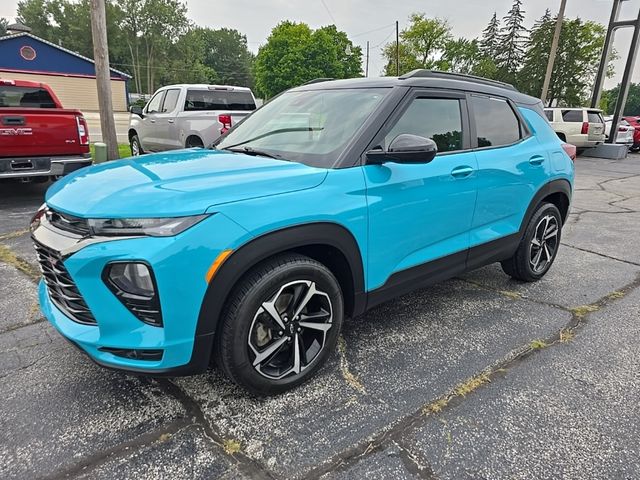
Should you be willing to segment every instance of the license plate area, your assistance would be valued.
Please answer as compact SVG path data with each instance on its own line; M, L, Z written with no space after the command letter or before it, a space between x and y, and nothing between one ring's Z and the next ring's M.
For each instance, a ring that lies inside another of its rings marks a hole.
M33 162L29 159L26 159L22 160L12 160L10 165L12 170L18 170L16 171L26 170L30 170L34 169L34 167Z

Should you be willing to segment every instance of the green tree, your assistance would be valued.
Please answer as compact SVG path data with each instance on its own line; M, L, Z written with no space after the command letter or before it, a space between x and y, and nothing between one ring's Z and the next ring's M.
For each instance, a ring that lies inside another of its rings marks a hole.
M466 74L476 74L478 68L483 60L478 40L468 40L464 38L460 38L453 40L449 40L445 45L443 53L436 65L439 70L456 72Z
M447 21L436 18L429 18L423 13L414 13L409 17L410 25L400 33L400 45L401 75L415 68L435 68L447 45L452 39L450 26ZM393 42L386 45L383 50L383 55L387 60L385 71L387 75L396 75L396 44Z
M346 34L330 27L326 27L313 31L307 24L285 21L275 26L265 44L260 48L254 63L254 76L257 93L265 98L269 98L289 88L319 77L346 78L361 75L361 49L355 46L346 38Z
M504 24L500 31L499 41L500 45L497 51L496 62L498 69L499 79L508 82L514 82L516 75L520 68L524 59L525 44L527 31L524 25L524 12L522 9L522 0L514 0L513 5L503 20Z
M248 49L246 36L236 30L224 28L216 30L205 28L196 28L187 35L194 35L201 39L203 46L203 52L202 63L215 71L216 75L212 80L217 83L253 87L252 65L254 56Z
M552 74L547 103L553 105L577 107L585 105L591 92L604 42L605 30L602 25L589 21L585 22L578 18L564 21L559 41L557 54ZM536 24L532 30L527 49L524 64L517 80L518 87L524 92L537 97L541 92L547 65L556 19L545 14ZM608 75L613 75L613 70L609 70Z
M3 36L5 36L7 32L7 26L9 25L8 21L4 18L0 18L0 37Z
M497 12L494 13L488 25L483 32L479 44L480 50L483 56L495 59L497 55L500 45L500 22L497 16Z
M623 114L629 116L640 116L640 83L631 83L627 100L625 107L623 110ZM612 89L603 91L600 107L609 115L613 115L617 102L620 91L620 84Z

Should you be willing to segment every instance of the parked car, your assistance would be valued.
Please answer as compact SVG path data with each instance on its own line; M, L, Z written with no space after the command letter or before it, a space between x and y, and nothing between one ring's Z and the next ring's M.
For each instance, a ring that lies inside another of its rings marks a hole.
M633 145L631 148L632 151L636 151L640 150L640 116L628 116L623 118L634 128L634 140Z
M47 192L46 203L33 218L32 233L44 277L38 289L42 311L57 330L101 365L140 373L178 375L204 372L213 357L229 378L256 394L272 394L294 387L312 376L334 351L343 321L397 296L493 262L500 262L505 273L521 281L538 281L548 272L557 254L573 191L575 147L561 142L545 118L541 102L503 83L455 74L417 70L403 76L318 82L294 88L270 101L221 138L213 150L184 150L101 164L56 182Z
M137 106L131 107L131 120L128 134L132 153L135 156L146 153L185 148L209 146L236 123L256 109L256 102L250 88L221 85L167 85L156 92L144 108Z
M626 120L622 119L619 123L618 132L616 138L616 143L628 145L629 147L633 147L634 140L635 128L630 125ZM611 135L612 121L612 117L604 117L605 123L605 134L607 139Z
M0 179L18 179L24 182L33 181L45 181L52 177L65 175L92 163L89 151L89 135L86 121L81 112L77 110L64 109L56 95L48 85L37 82L4 79L0 79Z
M545 108L545 114L560 139L575 146L580 150L594 147L604 142L605 138L605 128L604 121L601 110L586 108Z

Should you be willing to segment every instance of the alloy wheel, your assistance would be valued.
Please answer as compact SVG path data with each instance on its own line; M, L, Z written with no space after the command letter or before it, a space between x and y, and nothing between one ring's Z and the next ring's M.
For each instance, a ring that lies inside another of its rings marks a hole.
M311 365L325 347L327 332L332 328L333 312L331 301L327 293L319 290L315 282L307 280L298 280L286 284L280 288L274 296L261 304L253 319L248 336L248 345L254 369L263 376L270 379L280 379L292 375L298 375Z
M536 274L543 272L549 267L554 257L558 244L558 240L559 226L558 221L554 215L546 215L540 220L535 229L534 234L530 243L529 253L529 260L532 271Z
M139 145L137 141L133 141L131 144L132 157L133 156L139 156L140 154L140 149Z

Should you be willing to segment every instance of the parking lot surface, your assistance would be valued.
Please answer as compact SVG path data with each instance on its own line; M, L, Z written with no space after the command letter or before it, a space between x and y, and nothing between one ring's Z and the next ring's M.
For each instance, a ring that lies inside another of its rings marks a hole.
M337 352L317 377L300 388L273 398L253 398L214 371L195 377L160 379L137 377L100 368L62 339L42 317L37 307L36 286L39 275L27 229L30 216L42 202L46 185L0 185L0 478L400 478L450 479L467 478L640 478L640 351L637 347L640 336L640 155L632 155L621 161L578 157L575 197L555 265L543 280L532 285L512 281L496 264L392 301L345 323Z

